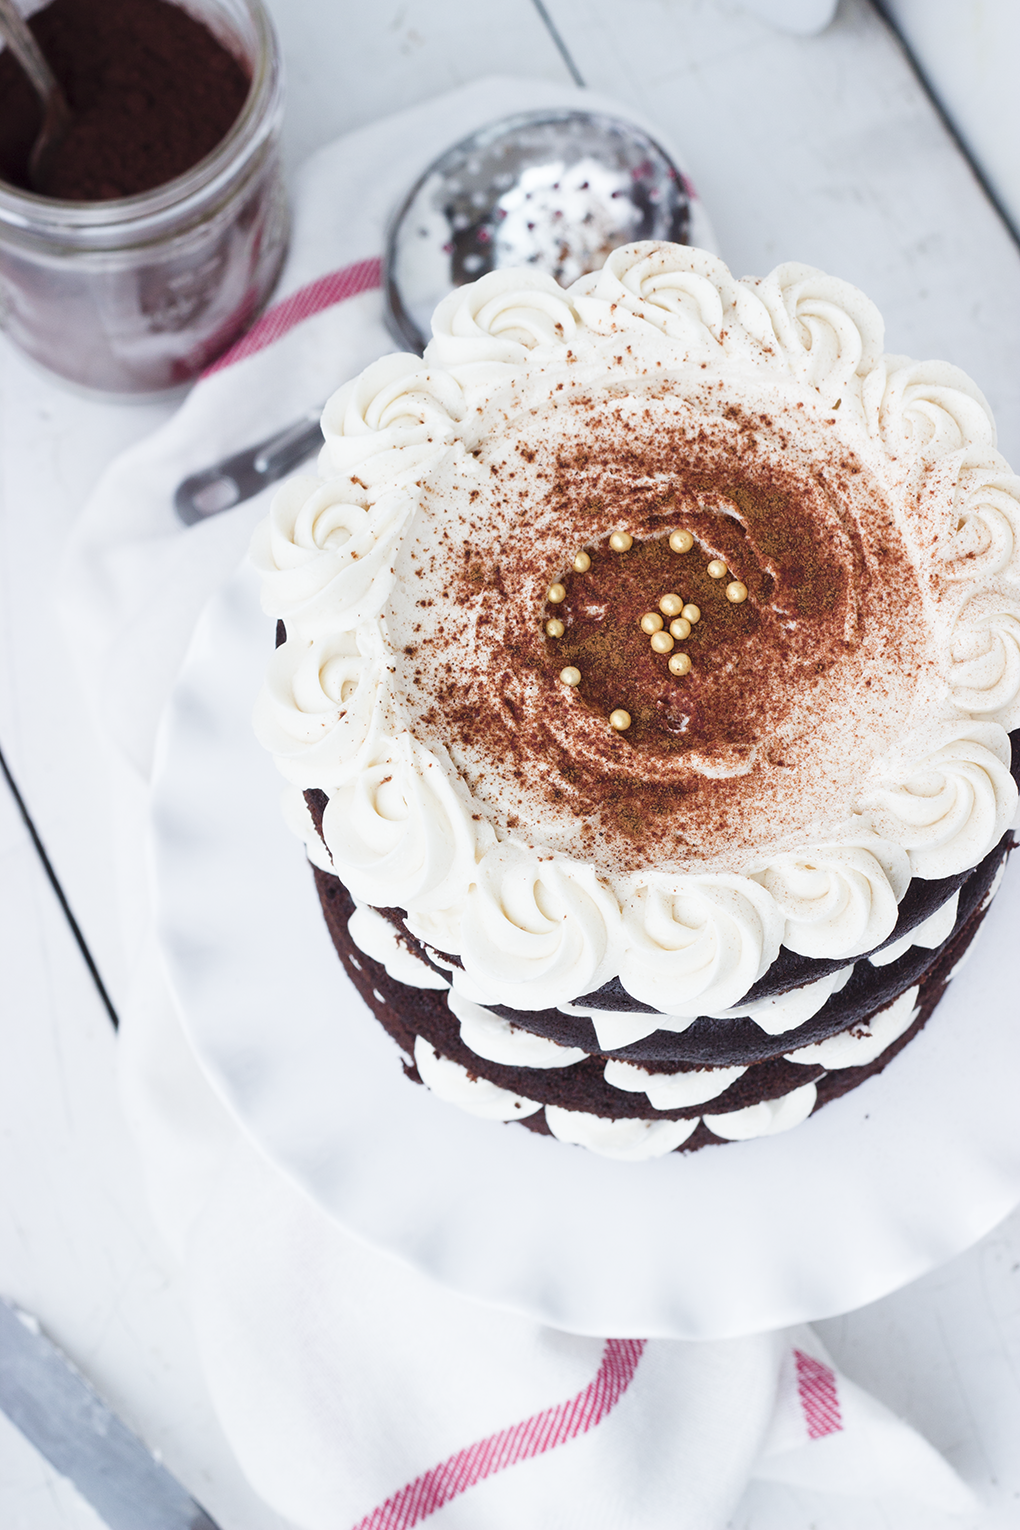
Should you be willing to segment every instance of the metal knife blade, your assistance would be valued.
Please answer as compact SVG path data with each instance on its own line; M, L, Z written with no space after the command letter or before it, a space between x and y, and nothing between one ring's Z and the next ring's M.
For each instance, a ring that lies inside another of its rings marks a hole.
M69 1479L112 1530L217 1530L217 1525L120 1419L113 1414L63 1353L42 1334L37 1321L5 1298L0 1298L0 1408L58 1472Z

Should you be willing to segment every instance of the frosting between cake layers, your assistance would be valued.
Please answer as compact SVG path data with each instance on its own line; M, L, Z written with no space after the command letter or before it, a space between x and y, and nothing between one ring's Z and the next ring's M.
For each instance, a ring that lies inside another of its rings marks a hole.
M996 452L989 411L974 384L954 367L882 355L882 319L856 289L804 266L783 266L762 282L736 282L714 256L677 246L634 245L565 292L532 272L496 272L441 304L426 357L387 356L337 393L326 408L319 477L286 484L253 544L267 610L287 624L256 712L256 729L292 783L328 794L321 830L336 873L363 903L405 909L412 932L462 963L452 980L474 1002L530 1011L566 1005L616 977L635 1000L678 1021L733 1010L781 949L848 962L887 940L911 877L945 878L979 863L1017 812L1006 731L1020 722L1020 484ZM699 600L690 675L674 681L636 624L667 587ZM747 602L731 606L703 569L714 556L747 586ZM694 550L674 555L666 539L676 528L691 530ZM632 714L624 734L607 725L610 702ZM583 674L578 687L559 680L564 658ZM566 616L562 640L544 633L555 611ZM626 554L609 549L615 531L633 538ZM591 571L573 571L583 549Z

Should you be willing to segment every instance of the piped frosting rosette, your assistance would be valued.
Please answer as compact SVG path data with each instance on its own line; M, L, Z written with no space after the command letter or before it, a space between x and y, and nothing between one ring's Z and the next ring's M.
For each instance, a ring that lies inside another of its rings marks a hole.
M941 585L981 583L1017 570L1020 551L1020 478L1011 473L999 453L975 448L949 454L929 473L918 505L924 540L933 539L937 546L933 572Z
M424 353L427 364L445 369L464 386L478 388L503 382L509 373L564 352L577 334L579 318L569 296L552 278L541 273L524 270L494 274L501 278L494 283L485 278L464 288L457 289L439 304L432 321L433 337Z
M1015 819L1018 796L1017 786L1010 772L1010 743L1004 728L989 722L946 728L942 743L911 760L864 792L858 802L878 833L885 835L908 853L911 873L926 879L949 877L975 866L992 848Z
M291 633L299 628L317 634L324 631L349 630L379 614L393 586L395 554L406 523L414 511L414 500L405 492L389 490L369 506L365 495L355 500L349 480L321 480L300 476L289 480L274 498L269 517L256 529L251 548L252 561L263 577L263 604L268 613L283 619Z
M749 878L722 874L713 876L671 878L655 875L642 879L626 899L623 909L623 947L619 962L619 977L626 990L653 1010L688 1020L734 1005L768 969L778 953L784 930L783 913L772 895Z
M1020 484L997 453L989 407L972 381L951 365L882 355L882 317L858 289L812 268L787 263L762 280L736 280L716 256L680 246L640 243L614 251L602 269L566 290L532 271L497 271L449 295L437 311L426 357L386 356L338 391L325 408L319 478L300 477L283 486L252 545L268 611L288 629L256 709L256 729L291 782L328 793L322 831L337 873L360 901L407 911L407 925L458 962L452 978L466 1001L532 1011L568 1003L613 982L674 1025L698 1014L740 1013L739 1002L785 948L803 957L853 961L889 939L911 876L938 879L974 867L995 844L1017 812L1006 731L1020 723ZM543 810L512 825L455 756L416 734L402 696L402 657L391 641L391 619L413 538L422 538L421 498L442 463L469 460L482 430L525 413L574 376L595 389L635 377L700 375L705 368L737 387L772 388L784 407L811 409L885 487L923 588L942 689L926 693L929 743L914 754L897 745L873 763L843 822L804 821L802 840L756 861L743 856L725 868L608 872L542 835Z
M423 911L448 908L476 878L487 826L472 818L470 798L450 763L404 735L390 743L383 757L366 766L331 795L323 814L323 836L338 875L355 897L371 906Z
M466 975L487 995L488 1001L523 1010L544 1010L597 987L614 974L618 959L620 914L616 900L588 866L561 858L539 858L523 846L509 842L491 848L477 869L477 877L464 899L459 953Z
M352 481L368 495L410 481L456 440L465 409L461 386L448 370L427 366L415 355L397 353L374 362L359 377L344 385L327 403L321 422L325 443L320 455L319 472Z
M900 902L910 881L910 865L906 851L892 839L883 841L876 836L862 843L822 846L779 856L754 877L773 897L784 919L783 944L790 950L805 956L842 959L858 956L879 946L895 927Z
M304 789L320 788L328 791L353 778L369 766L391 710L386 689L386 656L378 621L352 631L328 630L313 638L297 634L278 647L270 660L266 679L255 706L253 721L257 739L273 753L279 769L290 781Z

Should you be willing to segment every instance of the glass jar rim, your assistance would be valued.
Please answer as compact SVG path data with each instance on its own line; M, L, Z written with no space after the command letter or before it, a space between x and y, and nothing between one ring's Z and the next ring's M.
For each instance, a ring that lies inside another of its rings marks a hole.
M175 219L186 218L229 185L272 130L282 102L281 66L276 32L263 0L242 0L254 24L256 49L250 87L238 117L214 149L184 173L146 192L105 201L79 202L52 198L15 188L0 179L0 225L35 236L54 237L65 243L88 245L117 234L131 242L168 212Z

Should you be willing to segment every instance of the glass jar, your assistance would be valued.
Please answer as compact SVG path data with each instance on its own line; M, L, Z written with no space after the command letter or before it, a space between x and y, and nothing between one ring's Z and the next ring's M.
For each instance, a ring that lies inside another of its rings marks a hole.
M213 151L184 174L147 193L101 202L69 202L24 192L0 181L0 325L16 345L46 368L77 385L112 396L153 395L173 390L193 379L252 323L273 287L285 253L288 223L278 144L282 107L282 82L277 37L261 0L189 0L187 10L239 59L251 79L247 98L232 128Z

